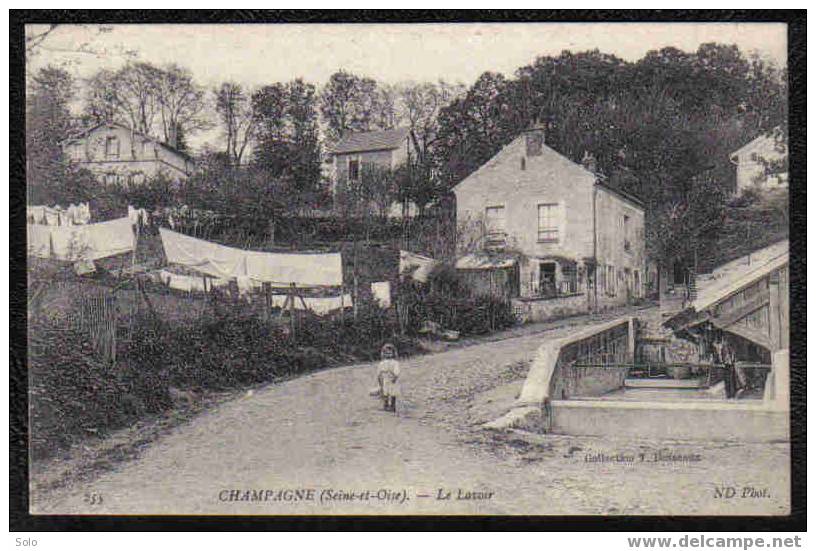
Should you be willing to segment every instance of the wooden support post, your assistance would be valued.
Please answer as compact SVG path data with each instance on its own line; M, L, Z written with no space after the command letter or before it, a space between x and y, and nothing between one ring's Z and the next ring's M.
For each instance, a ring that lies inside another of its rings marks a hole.
M769 275L769 303L768 310L770 342L772 346L771 354L781 348L782 336L781 337L782 329L780 303L780 274L778 270Z
M358 317L358 305L359 301L358 288L358 280L356 272L356 265L353 282L354 280L353 294L352 292L353 310L353 315L355 322Z
M296 338L296 325L295 314L296 316L294 297L295 287L295 283L292 283L289 290L289 297L288 297L290 312L290 323L292 340L294 341Z
M135 267L136 261L136 253L139 241L140 233L140 224L137 218L136 227L136 234L132 254L132 269L136 268Z

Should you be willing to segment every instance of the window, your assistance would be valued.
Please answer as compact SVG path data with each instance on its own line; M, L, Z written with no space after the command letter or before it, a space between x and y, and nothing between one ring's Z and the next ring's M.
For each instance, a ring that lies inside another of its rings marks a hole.
M70 148L71 155L71 159L75 161L81 161L83 157L83 147L80 143Z
M521 166L521 170L524 171L526 170L526 159L525 157L521 157L520 166Z
M606 283L606 293L611 296L614 296L616 293L616 274L614 266L611 265L607 266Z
M504 206L490 206L485 209L486 243L487 247L504 246L506 242L506 231L505 210Z
M348 177L349 181L355 181L353 182L359 181L360 175L360 163L359 159L349 159L348 168Z
M119 141L117 137L113 136L107 136L105 144L105 153L106 157L111 158L119 158Z
M575 294L578 290L578 275L576 266L573 264L564 264L561 269L562 281L559 282L559 294Z
M604 265L598 265L596 269L597 280L596 285L596 289L600 287L601 291L606 291L606 269Z
M622 228L624 240L624 251L631 251L630 226L630 218L628 215L624 215L622 221Z
M557 214L558 204L540 204L538 207L538 242L559 242Z

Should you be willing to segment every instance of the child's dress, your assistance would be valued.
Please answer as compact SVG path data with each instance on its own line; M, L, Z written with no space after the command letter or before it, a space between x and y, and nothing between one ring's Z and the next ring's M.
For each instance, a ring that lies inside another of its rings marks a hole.
M383 398L390 397L399 397L400 393L399 377L400 373L399 361L392 359L385 359L380 362L378 368L378 379Z

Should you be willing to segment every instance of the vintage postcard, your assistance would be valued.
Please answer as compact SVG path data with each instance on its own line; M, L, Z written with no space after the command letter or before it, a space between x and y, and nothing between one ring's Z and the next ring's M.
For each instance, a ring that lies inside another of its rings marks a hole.
M791 511L789 332L789 187L788 150L788 26L775 23L538 23L428 24L38 24L25 26L25 54L30 514L43 515L788 515Z

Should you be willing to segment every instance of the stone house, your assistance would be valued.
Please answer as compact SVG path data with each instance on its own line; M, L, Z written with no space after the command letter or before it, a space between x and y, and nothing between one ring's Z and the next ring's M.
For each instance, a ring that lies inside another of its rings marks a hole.
M583 164L575 163L546 145L544 128L537 127L525 131L476 171L455 186L459 260L456 265L476 280L480 274L494 288L497 281L509 293L521 315L533 320L604 309L644 297L645 279L644 207L638 199L613 188L595 171L593 158L586 154ZM504 276L496 278L495 270L504 270Z
M779 135L779 129L775 129L770 135L766 134L761 135L731 154L729 159L736 167L736 194L740 196L747 188L756 188L768 190L787 189L789 174L784 168L788 153L787 144ZM780 166L765 166L769 163Z
M147 178L162 174L173 180L185 180L196 167L192 158L165 143L135 131L120 123L103 123L90 128L63 142L63 151L68 162L89 170L98 176L103 183L137 185L141 183Z
M324 167L324 174L330 177L332 197L337 201L352 184L359 181L365 165L371 165L392 170L410 161L414 157L415 149L409 128L397 128L389 130L346 134L329 152L332 162L331 167ZM398 214L401 209L400 205L393 205L391 210ZM416 210L412 206L411 211Z

